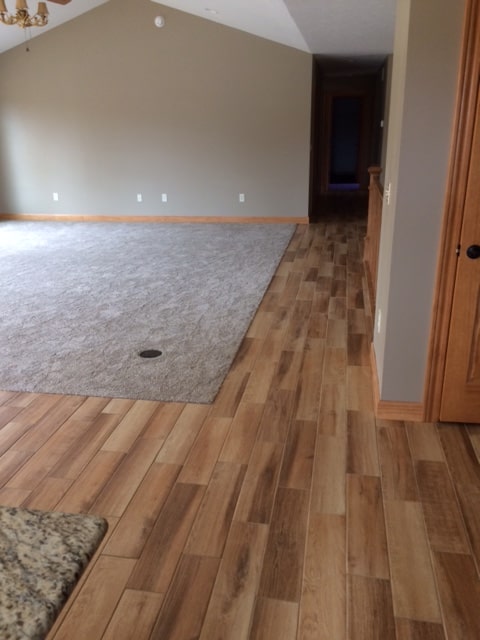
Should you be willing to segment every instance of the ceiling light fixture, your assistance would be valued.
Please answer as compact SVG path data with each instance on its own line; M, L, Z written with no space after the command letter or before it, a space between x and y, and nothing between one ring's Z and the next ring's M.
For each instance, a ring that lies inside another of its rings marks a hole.
M16 0L16 13L9 13L5 4L5 0L0 0L0 22L6 25L16 25L22 28L37 27L47 26L48 22L48 11L46 2L39 2L38 5L36 14L30 15L26 0Z

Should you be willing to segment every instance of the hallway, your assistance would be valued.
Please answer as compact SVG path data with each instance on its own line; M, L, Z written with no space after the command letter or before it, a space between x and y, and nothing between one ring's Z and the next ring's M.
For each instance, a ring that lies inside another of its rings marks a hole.
M214 404L204 405L0 392L0 502L4 504L50 510L93 512L108 518L110 528L100 548L49 635L48 640L414 640L477 640L480 636L480 426L417 424L374 419L370 362L370 318L362 259L364 220L342 218L298 227Z

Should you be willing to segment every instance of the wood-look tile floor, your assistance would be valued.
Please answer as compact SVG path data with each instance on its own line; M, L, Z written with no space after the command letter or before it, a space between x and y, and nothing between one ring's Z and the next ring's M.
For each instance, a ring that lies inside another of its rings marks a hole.
M480 426L417 424L376 420L373 413L369 351L371 319L366 300L361 255L365 225L359 220L331 221L298 228L215 402L211 406L118 399L0 392L0 503L18 506L99 514L109 519L109 532L48 637L52 640L391 640L478 640L480 636Z

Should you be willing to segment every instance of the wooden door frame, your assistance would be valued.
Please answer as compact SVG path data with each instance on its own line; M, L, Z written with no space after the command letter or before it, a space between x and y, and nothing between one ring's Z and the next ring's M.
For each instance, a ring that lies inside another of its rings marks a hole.
M434 298L423 403L425 421L435 421L439 419L448 339L457 265L456 249L459 243L468 178L480 74L480 2L476 0L467 0L464 24L460 70L457 87L457 97L451 154L449 165L444 216L439 247Z

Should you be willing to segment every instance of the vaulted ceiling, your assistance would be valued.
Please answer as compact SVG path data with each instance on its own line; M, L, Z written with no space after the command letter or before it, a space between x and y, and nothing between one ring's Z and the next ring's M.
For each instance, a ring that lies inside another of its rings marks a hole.
M203 0L164 0L158 4L180 10L296 48L316 54L357 57L362 56L383 56L393 51L393 36L396 0ZM70 4L62 5L47 2L50 15L49 26L42 28L42 32L58 26L108 1L115 0L71 0ZM25 37L24 30L0 24L0 52L22 43ZM14 8L15 0L6 0L7 6ZM40 31L32 30L31 36L40 35ZM37 0L29 0L32 8ZM159 16L163 9L159 6ZM144 2L149 0L136 0Z

